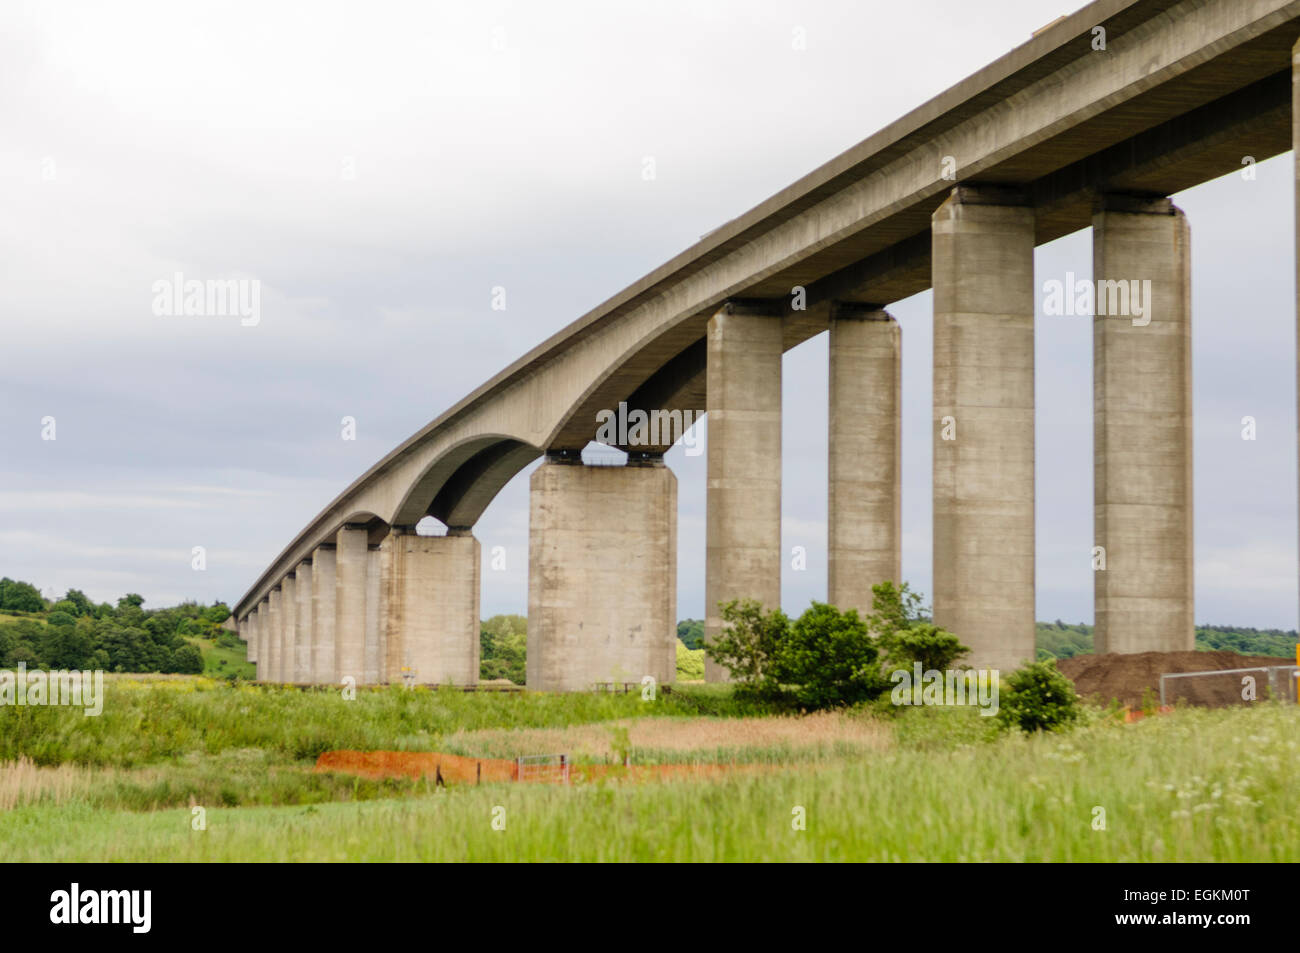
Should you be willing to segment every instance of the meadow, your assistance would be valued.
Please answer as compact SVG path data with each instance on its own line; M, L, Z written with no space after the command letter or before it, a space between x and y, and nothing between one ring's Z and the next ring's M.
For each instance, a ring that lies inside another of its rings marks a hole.
M68 708L0 709L0 858L11 860L596 860L1293 861L1300 855L1300 821L1294 809L1300 710L1270 702L1233 710L1184 709L1129 725L1096 708L1070 733L1029 736L1000 733L974 709L913 708L891 715L872 709L783 717L733 698L726 686L686 686L646 703L637 695L490 693L390 689L362 690L349 702L335 690L307 690L177 676L110 678L103 716L89 719ZM490 757L567 750L577 759L750 765L700 778L559 786L509 783L440 787L425 779L374 780L311 771L317 753L334 748L434 750ZM200 807L205 829L193 828Z

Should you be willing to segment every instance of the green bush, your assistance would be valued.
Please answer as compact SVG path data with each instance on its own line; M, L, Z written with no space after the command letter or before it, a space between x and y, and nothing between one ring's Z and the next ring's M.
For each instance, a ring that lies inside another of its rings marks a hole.
M766 610L757 600L747 599L720 603L721 617L726 625L705 647L706 655L729 672L737 693L744 697L779 695L780 687L773 670L777 648L789 632L789 619L780 609Z
M676 676L678 680L703 680L705 673L704 649L690 650L682 640L678 639L676 645Z
M185 644L178 648L173 654L170 669L172 673L189 674L201 674L205 668L201 652L196 646Z
M799 705L812 710L856 703L875 698L885 690L886 682L880 668L878 650L867 625L854 609L843 612L831 605L815 602L792 624L777 645L771 674Z
M730 672L737 696L787 702L811 710L866 701L884 692L887 683L880 670L879 653L868 626L853 609L843 612L831 605L814 602L793 624L780 609L766 610L753 599L721 604L721 614L726 626L705 649L707 655Z
M1045 660L1033 663L1013 673L1000 688L999 709L997 716L998 723L1008 729L1017 728L1027 733L1058 730L1070 726L1080 718L1081 706L1072 682L1056 669L1055 660Z

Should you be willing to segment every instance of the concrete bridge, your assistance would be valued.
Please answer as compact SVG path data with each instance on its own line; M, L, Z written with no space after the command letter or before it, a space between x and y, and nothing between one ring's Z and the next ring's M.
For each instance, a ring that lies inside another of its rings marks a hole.
M719 631L718 602L743 596L780 604L781 354L814 335L830 332L829 602L869 609L872 584L900 574L899 329L886 306L932 287L934 294L934 618L973 648L973 665L1010 669L1035 655L1034 390L1035 246L1092 225L1094 332L1096 646L1099 653L1193 648L1193 538L1189 224L1169 195L1293 148L1293 49L1300 38L1300 0L1096 0L732 221L556 334L452 407L362 475L293 539L238 603L234 616L261 678L282 681L472 683L478 680L480 549L472 528L498 491L527 464L546 455L531 479L527 679L531 688L572 691L600 680L673 679L675 667L676 480L662 459L676 434L600 436L630 453L626 467L584 467L579 451L597 436L601 411L707 412L707 635ZM428 515L447 525L446 536L416 536L414 525Z

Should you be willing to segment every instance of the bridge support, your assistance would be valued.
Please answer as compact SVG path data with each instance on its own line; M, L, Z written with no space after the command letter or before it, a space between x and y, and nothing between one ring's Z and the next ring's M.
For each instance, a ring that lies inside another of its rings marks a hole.
M886 311L873 306L842 303L833 306L830 318L829 400L828 602L842 609L856 608L863 615L872 609L872 585L885 581L901 582L901 474L900 469L901 425L900 327Z
M637 682L649 674L660 684L674 681L676 669L676 560L677 480L658 457L621 466L585 466L578 462L548 461L532 473L530 487L529 588L527 650L527 686L534 691L584 691L597 682Z
M311 593L313 629L312 642L311 679L314 683L331 684L336 683L335 660L336 596L337 578L337 553L334 544L325 544L316 548L312 557L312 589Z
M368 538L365 528L346 526L337 531L335 562L335 671L337 679L352 678L357 685L364 683L364 655L366 623L368 559Z
M418 536L412 527L394 527L379 548L380 556L386 679L396 683L409 676L417 684L476 685L479 679L479 648L480 544L467 530L440 536Z
M249 614L242 622L238 623L239 637L245 644L246 657L249 662L256 663L257 657L257 644L255 634L253 615Z
M295 659L293 681L301 683L309 683L313 682L312 663L315 633L313 622L313 565L309 558L301 562L296 571L296 583L295 632L294 636L295 652Z
M386 634L384 628L385 610L384 593L382 587L382 554L379 546L370 546L367 551L365 597L364 640L364 684L380 684L390 680L386 665Z
M1190 233L1185 215L1166 198L1148 199L1101 195L1093 221L1096 296L1094 324L1094 546L1095 637L1095 652L1187 651L1194 648L1194 621L1190 278Z
M281 681L282 635L282 616L283 590L278 586L270 591L267 604L268 608L265 636L267 647L268 666L264 678L268 681Z
M718 605L735 599L756 599L768 610L781 607L781 419L783 338L781 320L763 305L730 302L709 319L707 341L707 483L705 639L712 640L724 627ZM706 681L726 681L729 676L725 669L706 657Z
M933 618L973 650L965 661L976 667L1010 671L1035 658L1034 393L1034 212L1011 190L958 187L932 216L934 320Z
M296 572L288 574L281 584L282 595L280 617L280 634L281 648L279 680L283 682L297 682L297 646L298 589Z

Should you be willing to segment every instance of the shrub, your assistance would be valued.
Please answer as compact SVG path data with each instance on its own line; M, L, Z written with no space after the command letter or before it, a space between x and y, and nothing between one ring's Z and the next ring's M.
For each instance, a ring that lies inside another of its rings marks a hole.
M198 648L190 644L186 644L177 649L172 656L170 671L174 673L189 674L201 674L204 669L202 654Z
M878 651L867 624L854 609L843 612L831 605L815 602L790 626L776 648L772 675L801 706L817 709L862 702L876 697L884 691L886 682L880 670Z
M1018 728L1025 732L1058 730L1069 726L1079 719L1081 712L1079 701L1072 682L1056 669L1055 659L1036 662L1014 672L1001 687L997 720L1004 728Z
M951 669L958 659L968 654L970 649L959 641L955 635L929 622L915 622L908 628L900 629L881 639L882 647L886 653L890 664L910 669L915 662L920 662L923 671Z
M676 645L676 675L678 680L702 680L704 676L704 653L702 649L692 650L687 647L682 640L678 639Z
M747 599L720 604L721 616L726 626L705 647L707 656L728 670L738 692L743 696L769 695L780 692L773 670L777 647L789 631L789 619L780 609L766 610L757 600Z

